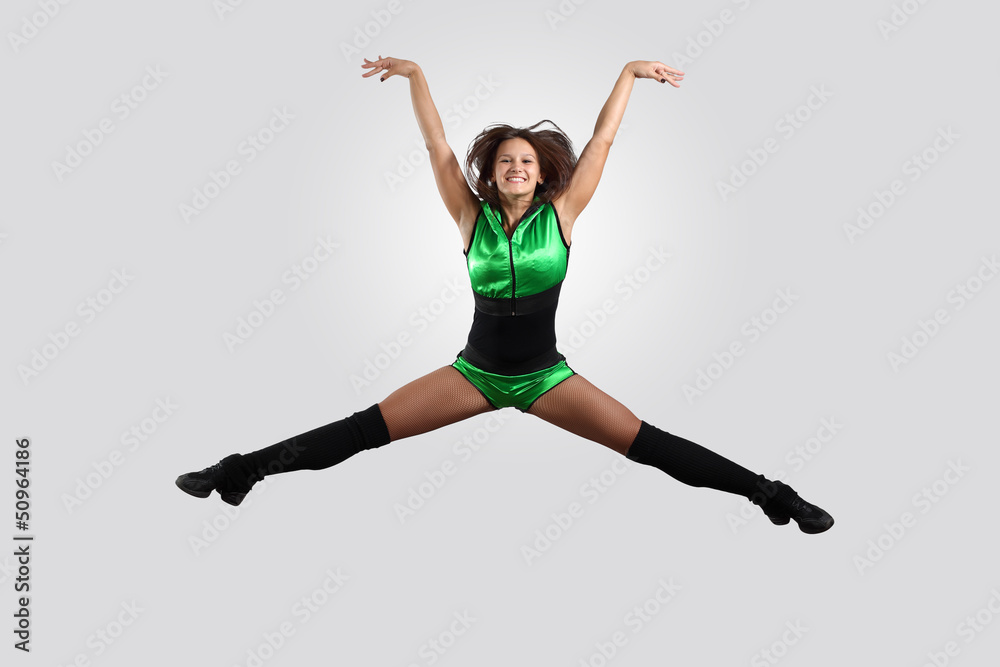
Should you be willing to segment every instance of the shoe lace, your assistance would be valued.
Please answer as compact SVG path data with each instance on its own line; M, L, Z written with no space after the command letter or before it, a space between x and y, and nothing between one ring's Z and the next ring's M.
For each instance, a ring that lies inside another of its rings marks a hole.
M808 514L813 512L813 507L800 497L797 496L789 502L789 506L798 513L804 513Z
M211 479L221 494L224 490L226 477L223 468L222 462L220 461L202 470L200 474Z

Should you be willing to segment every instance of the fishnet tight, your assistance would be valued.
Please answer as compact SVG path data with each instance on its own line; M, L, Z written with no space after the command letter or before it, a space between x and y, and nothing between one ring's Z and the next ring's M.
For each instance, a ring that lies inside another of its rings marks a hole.
M453 366L445 366L400 387L378 404L393 441L427 432L494 409L476 388ZM606 446L624 455L628 450L642 423L629 409L576 373L537 399L527 412L575 434Z
M378 404L393 441L427 432L495 409L469 381L453 366L445 366L400 387ZM575 434L606 446L624 455L628 450L642 423L629 409L576 373L537 399L527 412Z
M319 470L336 464L362 450L427 432L495 409L476 388L453 366L444 366L399 388L377 405L351 416L247 455L234 455L224 460L226 474L239 490L249 489L252 477L303 469ZM709 487L749 497L756 492L762 477L697 444L661 430L640 420L626 407L576 373L541 396L529 407L529 413L575 434L603 445L637 462L655 466L685 484Z
M695 487L707 487L749 497L758 492L758 485L764 478L720 455L698 444L659 429L637 418L630 410L579 375L574 375L540 397L528 411L562 428L608 447L640 463L656 467L681 482Z
M577 435L603 445L640 463L654 466L683 483L698 487L708 487L748 497L755 493L762 478L753 472L698 444L646 424L622 404L576 373L542 395L529 407L529 413ZM379 405L393 440L428 431L492 409L478 390L451 366L433 372L397 390Z
M628 408L595 386L577 373L560 383L537 399L527 412L570 432L608 447L624 455L628 451L642 423Z
M397 389L376 406L248 455L235 454L222 460L226 481L218 489L246 492L262 475L304 469L319 470L336 464L360 451L430 431L495 409L476 388L456 369L450 365L438 369ZM527 412L575 434L608 447L634 461L656 467L683 483L698 487L708 487L744 496L763 506L778 488L763 477L697 444L659 429L639 419L626 407L576 373L539 397ZM775 523L787 523L792 514L790 509L792 500L802 501L789 489L774 499L777 504L767 513ZM817 531L826 530L832 523L832 519Z
M264 476L300 470L321 470L338 464L362 451L435 429L494 409L471 383L454 368L447 365L397 389L378 405L248 454L234 454L221 461L225 480L218 483L221 492L246 492Z
M392 441L424 433L495 409L483 396L458 370L451 366L445 366L398 388L378 404Z

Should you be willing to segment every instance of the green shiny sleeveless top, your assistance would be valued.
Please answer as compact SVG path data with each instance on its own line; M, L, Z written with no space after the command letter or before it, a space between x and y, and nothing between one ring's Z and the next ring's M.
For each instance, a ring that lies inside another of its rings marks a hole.
M537 195L509 239L503 229L500 211L494 211L488 202L480 201L481 209L466 258L473 291L482 297L518 299L543 292L561 283L566 276L569 251L561 232L557 215L550 201L542 203Z

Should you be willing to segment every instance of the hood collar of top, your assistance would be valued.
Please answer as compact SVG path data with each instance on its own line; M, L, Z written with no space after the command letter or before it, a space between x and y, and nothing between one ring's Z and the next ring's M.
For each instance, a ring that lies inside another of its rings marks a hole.
M503 230L502 221L502 215L499 211L495 211L488 201L483 200L481 203L483 209L491 223L495 224L497 228L501 231ZM520 228L522 224L529 222L543 205L540 197L536 195L532 203L518 222L517 228Z

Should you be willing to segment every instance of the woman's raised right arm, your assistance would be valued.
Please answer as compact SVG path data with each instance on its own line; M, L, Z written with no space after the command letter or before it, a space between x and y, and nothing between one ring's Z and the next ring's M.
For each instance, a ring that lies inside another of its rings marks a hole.
M418 125L430 155L430 159L439 191L449 212L459 226L467 248L479 209L478 200L466 180L453 151L446 141L444 128L437 110L432 100L427 82L420 67L411 61L381 57L375 61L366 60L362 67L375 68L362 76L367 77L385 70L379 81L383 81L395 74L409 78L411 99Z

